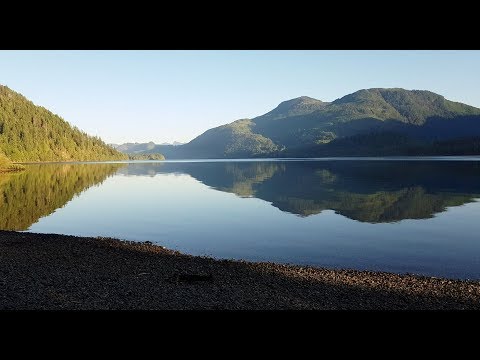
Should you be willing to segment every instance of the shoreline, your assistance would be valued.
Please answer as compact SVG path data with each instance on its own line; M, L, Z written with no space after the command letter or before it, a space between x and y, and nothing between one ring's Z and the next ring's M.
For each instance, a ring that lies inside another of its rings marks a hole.
M458 280L412 275L400 275L382 272L350 270L341 270L261 262L257 263L234 260L224 260L188 255L146 242L133 242L107 238L78 237L58 234L43 234L0 231L0 310L25 309L85 309L150 309L154 310L173 309L233 309L332 309L377 310L414 309L480 309L480 281Z

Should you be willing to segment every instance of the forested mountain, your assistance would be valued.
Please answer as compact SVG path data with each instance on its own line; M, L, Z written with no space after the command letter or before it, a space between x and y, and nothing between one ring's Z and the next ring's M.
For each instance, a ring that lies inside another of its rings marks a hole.
M128 154L136 154L145 152L149 152L155 149L156 146L176 146L184 144L179 142L175 141L172 143L166 143L156 144L153 142L144 143L140 143L134 142L136 143L113 144L109 144L113 147L119 151Z
M56 161L79 160L112 160L127 159L128 157L106 144L98 137L90 136L41 106L37 106L20 94L13 91L7 87L0 85L0 149L10 160L19 162L26 161Z
M162 154L152 153L139 153L135 154L128 154L129 160L157 160L155 161L161 160L165 160L165 158Z
M153 142L149 142L147 143L126 143L118 145L116 144L111 144L112 147L121 152L128 154L133 154L148 151L153 149L158 145Z
M348 155L352 156L365 155L387 155L468 154L479 154L480 122L480 109L460 103L447 100L442 96L429 91L415 90L373 88L358 91L329 103L307 97L301 97L283 102L273 110L261 116L251 119L243 119L211 129L184 145L178 146L157 146L145 152L163 153L167 158L219 158L295 156L302 157Z

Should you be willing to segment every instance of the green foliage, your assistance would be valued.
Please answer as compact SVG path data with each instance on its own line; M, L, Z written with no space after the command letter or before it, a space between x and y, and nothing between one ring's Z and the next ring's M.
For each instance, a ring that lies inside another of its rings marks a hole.
M285 101L281 103L273 110L255 119L257 122L261 121L265 121L283 119L288 117L299 116L308 114L312 113L317 110L325 108L329 103L325 102L305 96Z
M410 91L398 88L386 89L374 88L372 89L361 90L334 101L327 109L327 116L337 118L343 121L349 121L366 117L381 120L385 120L394 119L406 123L418 125L425 123L426 119L430 117L441 117L448 118L454 116L480 114L480 109L447 100L442 96L429 91L414 90Z
M439 141L435 141L430 144L417 145L419 146L409 148L407 151L409 155L480 155L480 136L476 136L472 137L464 137L451 140Z
M254 133L251 128L253 124L251 120L246 119L244 120L239 120L224 129L227 136L227 142L224 151L224 156L229 157L241 157L247 155L255 155L272 152L278 149L276 145L269 139L259 134Z
M436 140L418 139L406 135L401 133L387 132L373 132L371 133L336 139L325 145L319 145L287 150L278 155L285 157L316 157L339 156L398 156L402 155L417 156L480 155L480 136L475 137L464 137L440 141Z
M29 165L25 171L17 174L0 174L0 230L26 230L40 218L48 215L58 208L62 207L75 196L92 186L101 184L106 178L114 174L117 170L126 165L122 164L44 164L40 165Z
M443 125L439 122L431 124L430 119L449 119L453 121L458 118L464 116L480 115L480 109L447 100L443 97L428 91L409 91L401 89L369 89L355 92L326 105L317 111L300 116L285 118L281 122L265 121L260 117L252 120L257 124L256 131L266 137L270 138L277 144L288 148L312 146L316 144L327 143L334 139L374 132L392 131L400 128L407 130L412 134L421 131L425 127L434 132L436 128ZM422 135L428 139L429 133L425 130ZM459 127L466 124L458 124Z
M136 154L128 154L129 160L165 160L165 158L162 154L156 153L138 153Z
M116 145L115 148L119 151L123 153L132 154L145 152L153 150L155 148L156 144L152 142L148 142L150 143L125 143L120 145Z
M118 160L127 159L128 157L107 145L98 137L89 135L68 123L61 118L42 107L35 105L24 97L5 86L0 86L0 149L13 161L23 162L32 161L61 161L76 160L80 161L99 160Z
M0 173L9 172L21 171L25 169L24 165L16 164L12 163L4 154L0 153Z
M0 169L4 169L9 167L12 163L6 156L0 153Z
M229 124L225 125L209 130L186 145L176 146L174 151L182 155L182 151L186 151L187 157L198 158L206 157L229 158L236 158L266 154L280 149L269 139L252 131L253 121L248 119L242 119ZM166 157L171 158L167 153Z

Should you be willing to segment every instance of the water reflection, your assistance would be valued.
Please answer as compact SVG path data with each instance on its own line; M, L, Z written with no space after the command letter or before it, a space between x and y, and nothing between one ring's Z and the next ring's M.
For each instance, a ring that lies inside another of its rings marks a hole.
M106 178L115 174L127 176L151 176L169 173L188 174L204 184L216 190L235 194L240 197L255 197L266 201L282 211L305 217L330 210L354 220L371 223L394 222L406 219L423 219L430 218L452 206L459 206L473 201L480 196L480 164L476 162L438 162L434 161L416 162L398 161L394 162L380 161L298 161L290 162L273 161L269 162L218 162L162 163L100 164L64 164L30 165L25 172L18 174L1 174L0 179L0 230L26 230L40 218L50 214L90 187L101 184Z
M273 162L213 162L132 164L119 170L119 174L131 176L153 176L158 173L181 173L188 174L205 184L219 191L230 192L242 197L255 197L267 201L280 210L302 216L308 216L320 213L324 210L332 210L351 219L369 223L392 222L408 219L424 219L429 218L451 206L457 206L473 201L480 196L480 166L479 162L414 161L295 161L285 162L275 161Z
M25 173L0 176L0 229L25 230L42 233L59 233L81 236L106 236L135 241L150 241L190 254L260 261L270 261L333 267L416 273L427 275L480 279L480 243L478 239L480 202L459 207L480 197L480 162L467 161L296 161L154 162L123 164L67 164L29 165ZM417 221L407 219L426 219Z
M0 230L26 230L41 217L47 216L63 206L75 197L90 187L101 184L106 178L112 175L126 164L47 164L43 165L29 165L26 171L16 174L0 174Z

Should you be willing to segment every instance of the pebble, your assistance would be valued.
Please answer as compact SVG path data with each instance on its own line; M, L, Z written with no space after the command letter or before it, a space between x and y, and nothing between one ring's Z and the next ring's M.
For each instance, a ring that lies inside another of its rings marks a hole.
M349 309L357 310L370 309L480 309L480 282L396 274L369 271L339 270L269 263L255 263L244 261L224 260L186 255L146 242L123 241L109 238L94 238L49 234L21 233L0 230L0 309L83 309L87 310L104 309Z

